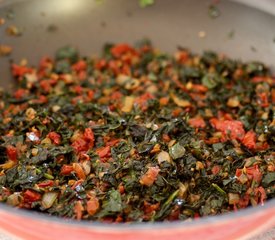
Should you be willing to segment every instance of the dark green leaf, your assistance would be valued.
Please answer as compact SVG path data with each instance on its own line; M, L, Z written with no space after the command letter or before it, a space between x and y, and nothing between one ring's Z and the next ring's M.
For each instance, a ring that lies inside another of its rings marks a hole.
M264 186L268 186L270 184L275 181L275 172L271 172L269 173L268 173L263 177L262 182Z
M141 7L146 7L154 4L154 0L139 0L139 3Z
M78 53L76 49L72 47L68 46L66 46L64 47L59 49L56 54L56 60L70 60L72 62L76 62L78 57Z
M202 79L202 84L207 87L207 88L212 89L216 87L221 83L224 82L224 81L221 76L219 76L215 73L209 73L205 75Z
M216 5L210 5L208 11L209 16L214 19L220 16L220 11Z
M121 196L119 192L120 191L114 190L110 190L108 194L109 195L108 199L106 199L102 206L103 209L100 211L99 216L100 217L102 217L110 215L121 212L123 208Z

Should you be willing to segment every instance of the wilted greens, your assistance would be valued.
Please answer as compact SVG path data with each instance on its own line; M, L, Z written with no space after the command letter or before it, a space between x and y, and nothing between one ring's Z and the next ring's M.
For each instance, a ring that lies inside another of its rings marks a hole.
M195 55L181 48L172 56L155 50L149 41L142 41L134 47L124 44L107 44L100 58L81 57L73 47L64 47L57 52L55 59L44 57L38 67L12 64L12 73L18 84L14 93L0 92L0 201L19 208L31 209L60 217L109 222L133 222L173 220L181 220L219 214L261 204L275 196L275 157L274 153L275 131L275 81L264 64L257 62L242 63L211 52Z

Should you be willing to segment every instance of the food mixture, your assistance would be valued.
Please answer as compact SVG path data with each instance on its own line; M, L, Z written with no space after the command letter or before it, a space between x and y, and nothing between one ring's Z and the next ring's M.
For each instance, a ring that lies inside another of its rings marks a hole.
M15 207L34 210L65 218L114 222L133 222L185 220L240 210L249 206L264 205L267 200L275 197L275 78L271 76L266 66L257 62L243 63L212 52L195 55L184 49L180 49L173 55L163 53L156 49L146 40L133 47L126 44L106 44L102 57L81 57L73 47L64 47L57 52L55 59L44 57L37 68L28 66L26 61L12 65L12 73L17 82L17 89L12 93L0 92L0 201Z

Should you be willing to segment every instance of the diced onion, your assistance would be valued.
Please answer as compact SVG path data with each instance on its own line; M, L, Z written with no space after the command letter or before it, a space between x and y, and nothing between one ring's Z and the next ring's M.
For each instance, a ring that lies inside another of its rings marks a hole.
M228 193L228 197L229 203L230 205L237 204L238 203L240 199L239 194L235 193Z
M167 162L171 163L171 158L168 152L164 151L161 151L158 155L157 157L159 165L160 164L163 162Z
M182 107L184 108L189 107L191 106L191 102L187 100L183 99L181 99L174 94L172 93L170 94L172 99L177 106Z
M86 175L90 175L89 174L91 171L91 162L89 161L84 161L82 164L83 169Z
M45 192L42 198L42 204L43 208L47 209L51 207L54 203L58 195L58 193L56 192L47 192L46 194Z
M189 189L188 183L181 183L180 181L179 186L179 197L183 198L181 199L186 199L188 191L188 187Z
M124 102L124 104L121 110L123 112L131 112L133 107L135 98L132 96L126 96Z
M18 192L16 192L14 193L9 196L8 196L7 200L7 204L12 205L10 206L15 206L19 205L20 201L21 203L22 198L21 194Z

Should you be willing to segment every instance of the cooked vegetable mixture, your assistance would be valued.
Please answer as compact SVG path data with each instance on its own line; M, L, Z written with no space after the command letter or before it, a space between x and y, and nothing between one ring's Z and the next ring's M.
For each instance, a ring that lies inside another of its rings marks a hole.
M0 92L0 201L19 208L30 209L61 217L109 222L135 222L184 220L223 213L257 205L264 205L265 201L275 197L275 80L263 64L256 62L242 63L211 52L196 56L181 47L173 56L159 52L146 40L133 47L126 44L106 44L102 58L80 57L75 48L65 47L57 52L55 59L44 57L37 68L29 67L25 61L12 65L12 73L18 84L17 90L10 94L4 91Z

